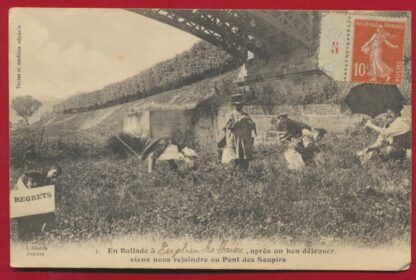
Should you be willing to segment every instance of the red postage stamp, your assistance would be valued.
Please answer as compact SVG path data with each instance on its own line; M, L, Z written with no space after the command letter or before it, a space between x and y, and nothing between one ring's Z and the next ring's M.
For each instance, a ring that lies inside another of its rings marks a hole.
M400 84L402 79L403 61L403 53L405 22L400 22L379 20L355 19L354 24L353 46L351 70L351 81L362 82L368 82L392 84Z

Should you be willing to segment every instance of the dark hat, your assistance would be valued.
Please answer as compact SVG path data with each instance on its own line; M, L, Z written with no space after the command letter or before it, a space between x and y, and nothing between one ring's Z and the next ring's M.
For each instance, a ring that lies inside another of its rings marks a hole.
M235 94L231 96L231 102L236 105L242 105L243 103L243 96L240 94Z
M288 114L287 113L282 113L278 115L277 118L281 118L286 117L284 118L288 117Z

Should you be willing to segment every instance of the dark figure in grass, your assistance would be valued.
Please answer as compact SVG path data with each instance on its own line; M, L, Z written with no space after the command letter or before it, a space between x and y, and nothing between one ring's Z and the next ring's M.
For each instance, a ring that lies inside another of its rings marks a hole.
M319 128L312 128L304 122L290 119L286 113L284 113L271 120L272 125L271 130L279 132L279 139L282 143L287 144L287 149L284 154L289 169L300 170L306 165L315 165L315 155L319 153L320 149L316 143L321 140L326 133L326 130Z
M20 189L27 188L27 189L40 187L50 185L55 185L55 202L59 203L61 199L62 192L60 188L56 183L56 179L63 172L59 166L53 166L47 173L35 171L27 171L23 173L16 184L15 189ZM16 218L17 224L17 230L19 239L24 241L31 240L42 233L45 229L47 225L55 222L55 213L47 213Z
M178 171L177 161L185 162L187 170L196 169L194 161L198 156L194 150L188 147L185 147L182 149L169 138L148 138L144 149L141 155L141 160L148 160L148 173L152 173L154 170L156 165L156 161L167 161L171 170L174 171Z
M27 170L32 164L32 163L36 161L38 156L35 150L35 145L30 145L25 151L25 152L23 156L24 166L25 170Z

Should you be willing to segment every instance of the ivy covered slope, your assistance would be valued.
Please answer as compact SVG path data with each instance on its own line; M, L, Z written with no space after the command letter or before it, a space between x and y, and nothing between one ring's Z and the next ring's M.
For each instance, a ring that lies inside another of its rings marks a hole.
M240 61L226 52L204 41L195 44L191 49L180 54L169 60L159 63L152 67L134 76L122 81L111 84L99 90L94 91L74 96L54 107L55 113L70 112L76 112L101 108L138 99L170 90L179 88L207 78L215 76L236 68L241 65Z

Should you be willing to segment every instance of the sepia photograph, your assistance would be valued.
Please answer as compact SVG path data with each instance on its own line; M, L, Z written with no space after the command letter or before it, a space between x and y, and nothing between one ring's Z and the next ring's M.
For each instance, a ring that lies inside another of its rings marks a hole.
M11 266L21 268L110 268L298 270L361 270L396 271L409 269L411 259L411 13L404 11L222 10L184 9L14 8L9 11L9 38L10 242Z

